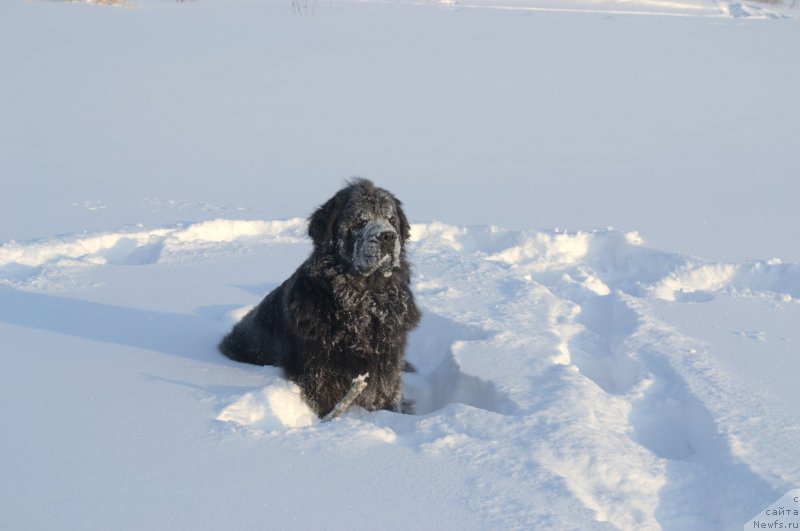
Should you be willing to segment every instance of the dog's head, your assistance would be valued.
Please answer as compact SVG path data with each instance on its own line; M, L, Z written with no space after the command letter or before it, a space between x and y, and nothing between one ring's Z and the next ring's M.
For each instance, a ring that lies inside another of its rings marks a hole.
M405 244L409 237L410 227L399 200L386 190L376 187L371 181L364 179L353 179L331 199L317 209L309 219L308 232L314 243L316 251L333 254L348 266L353 275L368 276L377 273L388 276L403 265Z

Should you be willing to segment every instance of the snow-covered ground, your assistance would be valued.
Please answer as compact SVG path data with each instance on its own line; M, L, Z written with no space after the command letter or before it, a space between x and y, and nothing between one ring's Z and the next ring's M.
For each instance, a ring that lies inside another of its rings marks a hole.
M180 3L141 0L126 8L30 1L0 3L0 421L0 529L656 529L683 530L736 529L800 484L798 386L800 363L799 129L800 109L792 95L799 82L796 11L762 4L699 1L481 0L451 3L201 1ZM319 424L277 369L236 364L216 353L215 344L237 318L293 272L309 251L304 218L354 173L369 177L401 197L413 221L413 287L425 317L409 342L408 357L419 370L404 382L418 414L353 411L332 423Z

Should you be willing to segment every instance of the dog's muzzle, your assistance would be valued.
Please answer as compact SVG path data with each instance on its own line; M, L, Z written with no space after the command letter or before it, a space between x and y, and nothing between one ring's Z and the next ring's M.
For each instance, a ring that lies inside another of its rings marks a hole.
M386 276L390 276L393 269L400 266L400 244L397 232L387 220L374 220L367 223L356 236L352 262L356 271L364 277L380 271Z

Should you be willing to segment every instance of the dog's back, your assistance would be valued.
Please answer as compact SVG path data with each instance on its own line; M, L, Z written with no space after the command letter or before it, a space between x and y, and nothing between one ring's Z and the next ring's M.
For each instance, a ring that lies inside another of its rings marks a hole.
M259 305L248 312L219 343L218 349L229 358L235 361L261 365L280 365L284 348L281 334L276 334L276 328L281 326L280 320L281 312L276 310L275 305L281 303L283 284L266 296Z

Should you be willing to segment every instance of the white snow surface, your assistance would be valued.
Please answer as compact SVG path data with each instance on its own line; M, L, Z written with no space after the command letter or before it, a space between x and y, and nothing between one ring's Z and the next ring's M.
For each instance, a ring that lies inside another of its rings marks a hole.
M297 528L348 527L355 516L368 527L398 526L428 528L643 528L690 529L735 528L800 480L795 451L800 436L794 399L796 359L800 310L800 268L793 264L763 263L721 264L646 248L638 234L613 231L513 231L491 226L459 227L437 222L413 225L410 255L416 266L414 289L425 316L411 338L407 357L419 370L406 379L406 394L417 402L417 415L351 410L344 419L321 425L278 369L231 363L214 350L215 341L266 292L282 280L309 250L302 219L265 222L220 219L175 227L67 236L0 246L0 312L6 380L1 407L8 429L1 439L9 478L1 484L4 528L100 528L270 526ZM746 312L737 318L727 309L738 305Z
M800 81L795 10L762 4L684 0L483 0L448 2L292 2L140 0L118 7L30 1L0 3L0 360L3 380L0 386L0 530L53 529L739 529L800 484L798 388L800 361L800 248L797 244L800 111L790 92ZM339 419L321 424L278 369L231 362L215 350L228 328L292 273L311 250L304 218L354 173L369 177L399 195L412 220L413 289L424 316L406 351L417 372L405 376L405 392L418 406L414 415L352 409Z

